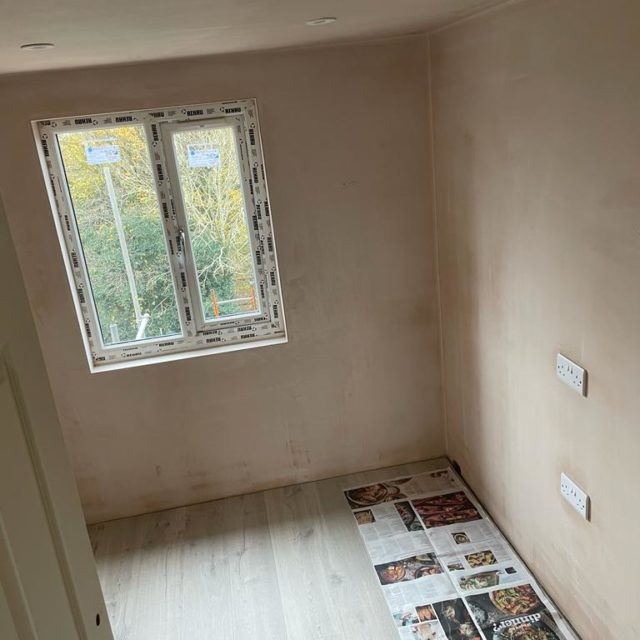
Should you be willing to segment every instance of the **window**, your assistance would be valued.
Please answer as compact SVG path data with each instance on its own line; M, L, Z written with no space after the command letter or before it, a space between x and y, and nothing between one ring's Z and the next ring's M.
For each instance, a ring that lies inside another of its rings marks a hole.
M41 121L34 123L48 177L49 191L91 369L96 371L152 361L285 342L286 333L271 217L255 100Z

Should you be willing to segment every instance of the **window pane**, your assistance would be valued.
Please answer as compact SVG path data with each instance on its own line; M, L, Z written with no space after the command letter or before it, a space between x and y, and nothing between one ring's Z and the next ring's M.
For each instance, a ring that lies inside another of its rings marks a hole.
M172 136L181 192L188 228L204 319L208 321L257 312L259 307L253 261L234 132L232 126L207 126L175 131Z
M57 136L92 289L103 341L107 345L148 338L180 334L181 330L175 295L144 129L138 125L62 133Z

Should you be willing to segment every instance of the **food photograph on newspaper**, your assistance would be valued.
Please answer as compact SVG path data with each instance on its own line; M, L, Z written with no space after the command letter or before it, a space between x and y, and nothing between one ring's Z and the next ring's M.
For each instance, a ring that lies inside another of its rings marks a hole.
M344 490L344 494L371 561L372 570L383 593L400 638L410 640L577 640L576 636L460 477L452 469L446 468L414 475L388 479Z

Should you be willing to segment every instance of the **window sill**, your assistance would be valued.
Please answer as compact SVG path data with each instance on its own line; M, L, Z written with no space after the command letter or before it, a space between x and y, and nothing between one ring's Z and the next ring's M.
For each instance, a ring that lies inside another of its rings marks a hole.
M89 364L90 373L100 373L169 362L201 357L211 355L288 343L288 337L284 336L264 340L213 347L168 354L157 355L128 361L108 363L97 365Z

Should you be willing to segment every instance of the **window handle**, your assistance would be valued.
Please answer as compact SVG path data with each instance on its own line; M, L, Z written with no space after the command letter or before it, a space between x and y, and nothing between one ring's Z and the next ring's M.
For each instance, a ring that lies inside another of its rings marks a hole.
M179 227L178 231L178 235L176 236L178 251L183 252L185 247L186 239L185 231L183 227Z

